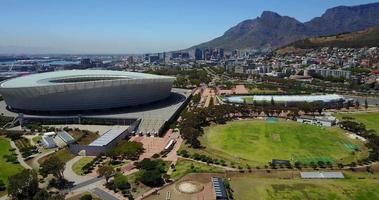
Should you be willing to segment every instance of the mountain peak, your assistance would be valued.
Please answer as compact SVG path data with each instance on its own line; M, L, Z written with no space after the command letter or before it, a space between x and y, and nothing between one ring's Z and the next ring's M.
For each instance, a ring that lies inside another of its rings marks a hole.
M292 17L282 16L277 13L270 11L266 11L262 12L261 16L255 19L246 20L227 30L224 35L209 41L193 47L191 48L205 48L209 47L216 48L223 48L227 50L242 49L263 48L270 47L275 48L280 47L301 39L312 37L330 35L334 35L346 32L351 32L361 30L379 25L379 3L368 4L355 6L341 6L329 9L321 16L315 18L308 22L302 23Z
M282 17L282 16L275 12L271 11L263 11L261 15L261 18L272 18L270 19L274 18L278 18Z

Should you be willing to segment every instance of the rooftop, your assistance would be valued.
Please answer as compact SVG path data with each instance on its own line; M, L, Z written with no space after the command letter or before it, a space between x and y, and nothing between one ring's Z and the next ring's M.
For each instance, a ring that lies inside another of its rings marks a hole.
M90 144L88 145L91 146L105 146L107 145L128 129L124 127L122 128L113 128L109 130L102 135Z
M342 172L300 172L301 176L301 178L312 179L340 179L344 178L344 176Z
M230 102L237 103L244 103L244 99L248 98L252 98L253 101L258 101L256 102L264 101L269 102L273 99L276 102L310 102L319 101L328 102L337 100L342 99L344 99L344 97L340 95L334 94L327 94L325 95L257 95L237 96L233 96L223 98Z
M171 79L174 77L162 76L158 75L148 74L133 72L120 71L102 70L64 70L62 71L58 71L42 73L35 74L22 76L17 78L10 79L1 83L0 87L5 88L35 87L36 86L58 85L71 83L101 81L105 81L125 79L164 79L168 78Z

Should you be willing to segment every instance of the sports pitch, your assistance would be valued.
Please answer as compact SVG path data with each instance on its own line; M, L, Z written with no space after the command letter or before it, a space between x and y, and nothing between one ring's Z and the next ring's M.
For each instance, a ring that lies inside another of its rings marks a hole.
M312 162L316 163L319 161L334 163L348 163L367 156L367 150L363 143L357 140L350 139L339 128L328 128L308 125L290 121L280 121L276 122L259 120L251 120L247 121L236 121L230 122L224 125L217 125L207 128L201 139L202 145L206 147L203 152L217 157L226 161L256 165L266 164L273 159L282 159L289 160L293 163L299 161L304 164L308 164Z

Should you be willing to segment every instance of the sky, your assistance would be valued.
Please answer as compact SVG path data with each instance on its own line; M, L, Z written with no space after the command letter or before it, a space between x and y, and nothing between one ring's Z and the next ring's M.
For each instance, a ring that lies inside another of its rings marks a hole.
M228 29L244 20L259 17L264 10L274 11L282 15L293 17L300 21L304 22L321 15L329 8L341 5L356 5L377 2L368 0L235 0L0 0L0 53L77 53L86 54L141 53L171 51L187 48L222 35Z

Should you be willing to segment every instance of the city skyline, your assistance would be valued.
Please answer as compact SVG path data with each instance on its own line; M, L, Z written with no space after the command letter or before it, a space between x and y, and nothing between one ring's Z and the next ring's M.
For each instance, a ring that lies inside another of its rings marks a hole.
M171 51L183 49L209 40L222 35L228 29L244 20L256 18L265 10L274 11L281 15L293 17L302 22L308 21L315 17L322 15L326 9L341 5L349 6L376 2L374 1L342 0L332 2L311 0L300 4L294 1L239 1L238 3L226 1L217 1L205 2L199 1L183 2L170 0L161 2L137 1L139 2L112 1L107 3L98 1L82 1L78 2L72 1L59 2L39 1L34 2L20 1L1 1L2 5L0 16L4 20L2 24L0 46L0 53L59 53L88 54L141 53Z

